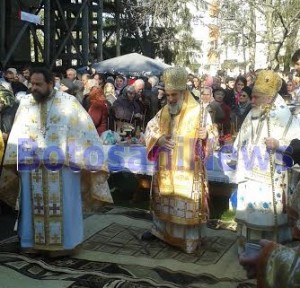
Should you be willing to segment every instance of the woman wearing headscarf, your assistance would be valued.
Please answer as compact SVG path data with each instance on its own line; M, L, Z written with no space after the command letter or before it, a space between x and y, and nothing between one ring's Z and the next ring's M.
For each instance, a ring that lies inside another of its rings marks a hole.
M119 97L113 104L112 109L115 120L118 120L124 122L131 123L136 119L140 119L142 114L142 112L141 108L137 102L138 101L135 101L136 94L135 90L133 86L126 86L123 91L122 96Z
M114 83L116 96L117 97L121 96L122 92L122 90L126 87L127 83L127 79L123 76L121 75L117 75L115 79L115 85Z

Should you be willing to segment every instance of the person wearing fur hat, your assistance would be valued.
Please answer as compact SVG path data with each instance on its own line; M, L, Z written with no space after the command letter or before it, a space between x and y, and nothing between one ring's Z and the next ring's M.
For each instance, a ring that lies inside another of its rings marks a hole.
M203 122L204 110L194 98L186 86L187 73L185 69L180 67L172 67L166 69L163 74L163 79L167 103L148 123L145 134L148 159L154 159L158 164L158 170L153 177L153 181L151 197L151 211L153 218L153 223L151 231L146 231L142 236L142 240L147 241L156 237L167 243L180 249L187 253L194 253L201 245L205 232L205 228L208 215L208 207L207 202L208 188L204 163L207 156L206 152L215 136L211 133L212 125L210 116Z
M234 147L234 157L237 161L236 173L237 193L237 203L236 214L238 245L239 253L243 252L247 242L256 242L262 238L283 242L290 240L292 237L291 228L288 222L288 217L286 212L288 203L290 183L286 167L283 163L284 150L299 131L299 123L293 116L282 98L278 93L281 86L281 79L278 74L270 70L263 70L258 73L252 92L252 108L246 117L237 136Z

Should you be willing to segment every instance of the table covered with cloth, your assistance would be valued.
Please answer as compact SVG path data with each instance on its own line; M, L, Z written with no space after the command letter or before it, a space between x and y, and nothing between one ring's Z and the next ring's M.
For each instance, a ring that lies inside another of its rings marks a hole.
M140 174L152 176L156 169L156 165L155 161L151 161L147 159L146 148L145 146L137 144L129 145L103 145L103 156L105 161L107 161L109 171L112 173L124 171L130 172L136 174ZM217 182L230 183L234 183L234 167L231 167L228 163L230 160L230 154L221 151L215 151L213 155L210 156L206 163L206 166L208 178L209 181Z

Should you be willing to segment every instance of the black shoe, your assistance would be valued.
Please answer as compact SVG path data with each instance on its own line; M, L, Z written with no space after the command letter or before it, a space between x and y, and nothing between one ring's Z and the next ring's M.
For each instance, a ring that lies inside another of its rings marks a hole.
M152 241L156 239L157 239L157 237L153 235L150 231L147 231L143 233L141 237L141 240L146 241Z

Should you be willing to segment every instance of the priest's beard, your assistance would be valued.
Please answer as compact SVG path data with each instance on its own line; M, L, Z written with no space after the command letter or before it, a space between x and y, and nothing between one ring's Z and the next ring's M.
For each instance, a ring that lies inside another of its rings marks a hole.
M41 103L47 100L45 99L48 99L48 96L49 98L52 90L48 89L44 92L43 92L35 90L32 91L32 95L35 100L37 103Z
M171 115L176 115L180 113L183 103L183 99L184 99L183 95L182 95L179 100L175 103L170 103L166 104L168 105L168 110Z
M259 107L253 107L251 110L251 118L258 118L263 114L263 110L262 107L258 106Z

